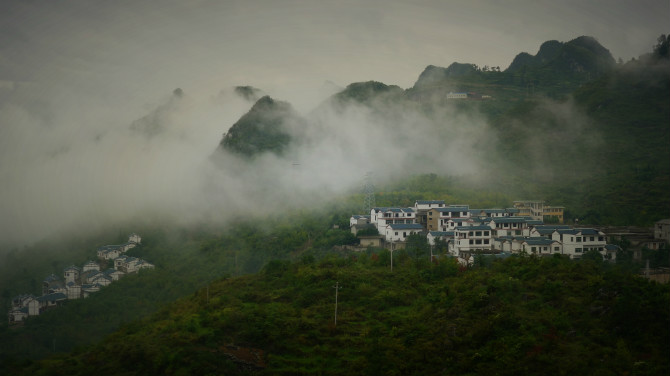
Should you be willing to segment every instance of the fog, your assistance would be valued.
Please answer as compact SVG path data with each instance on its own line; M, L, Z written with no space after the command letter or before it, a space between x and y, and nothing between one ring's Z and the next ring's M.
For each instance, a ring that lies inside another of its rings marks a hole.
M273 2L206 1L126 2L71 1L65 4L37 0L8 4L0 19L0 247L28 244L53 234L98 229L120 223L159 218L185 223L208 221L222 224L241 215L276 213L291 207L309 206L359 188L368 170L380 181L413 173L473 174L485 171L481 156L494 141L483 118L475 114L463 115L441 107L429 116L412 108L350 106L335 109L326 102L330 95L352 82L375 80L408 88L428 64L447 66L454 60L505 67L521 51L535 52L543 40L556 39L566 41L580 35L595 35L617 57L628 58L650 50L638 41L654 41L665 26L666 3L651 1L637 13L628 11L638 2L617 1L604 20L596 17L598 6L573 4L549 13L535 2L507 7L482 1L456 7L426 0L410 7L402 1L328 4L294 1L278 5ZM287 101L308 120L309 128L292 130L298 139L282 158L268 153L250 162L216 150L222 136L254 103L232 93L235 85L254 85L277 100ZM524 29L514 25L499 15L512 14L526 20ZM561 22L561 14L569 17L572 28ZM213 163L212 154L224 154L218 163Z

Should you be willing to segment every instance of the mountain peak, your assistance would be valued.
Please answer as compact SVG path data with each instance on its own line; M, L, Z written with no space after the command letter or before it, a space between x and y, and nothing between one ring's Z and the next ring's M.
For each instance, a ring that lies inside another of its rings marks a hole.
M505 72L513 73L523 69L528 69L549 68L553 70L570 73L601 73L612 68L615 63L614 59L608 50L601 45L595 38L588 36L581 36L565 43L554 40L547 41L542 44L537 54L533 56L527 53L523 52L517 55Z
M414 86L416 88L430 86L441 82L449 78L461 77L478 72L474 64L453 62L447 68L439 67L432 65L427 66L421 74Z
M220 147L238 154L249 157L268 151L277 154L281 154L291 141L291 137L289 133L289 123L302 121L289 103L275 100L266 95L256 101L252 108L235 123L224 136L220 143Z

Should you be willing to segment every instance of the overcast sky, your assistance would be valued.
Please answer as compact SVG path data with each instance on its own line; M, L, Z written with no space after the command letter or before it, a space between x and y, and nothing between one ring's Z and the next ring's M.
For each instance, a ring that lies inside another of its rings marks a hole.
M201 88L214 90L222 86L250 84L271 91L289 87L302 90L317 88L328 80L342 86L358 81L376 80L406 88L411 86L426 65L447 66L454 61L506 68L518 52L536 53L541 43L552 39L567 41L582 35L594 36L617 58L630 59L648 51L661 33L667 33L670 5L669 0L540 0L492 1L488 0L448 1L436 0L414 1L383 0L365 1L253 1L206 0L172 1L104 1L94 0L72 1L27 0L4 1L0 19L0 80L5 86L15 81L39 82L42 86L66 83L88 84L102 95L114 97L122 95L150 99L179 86L188 91Z
M327 1L97 0L5 0L0 10L0 242L16 243L48 234L67 224L74 228L106 216L117 221L161 207L179 215L203 213L219 200L224 209L259 196L247 196L251 186L279 188L277 180L285 178L285 161L266 160L265 169L274 173L258 181L259 172L242 178L236 173L211 171L206 162L227 129L252 105L237 98L218 95L220 91L235 85L252 85L281 100L289 101L304 115L336 88L355 82L373 80L410 88L427 65L447 66L455 61L506 68L520 51L535 54L543 42L552 39L565 42L582 35L594 36L617 58L629 59L650 51L659 35L668 32L669 0L657 0L401 1L397 0ZM303 174L315 190L358 181L364 172L361 162L374 138L360 138L359 130L366 126L370 137L383 130L382 124L365 124L366 114L350 113L345 117L326 120L341 132L330 137L337 141L314 150L303 150ZM453 149L464 155L486 128L478 119L462 119L448 126L464 135ZM409 117L401 120L425 132L415 137L419 143L439 139L429 120ZM129 130L130 123L144 117L162 133L151 141ZM170 99L172 91L179 86L187 94L183 102ZM297 189L284 181L286 191ZM361 150L343 150L357 144Z

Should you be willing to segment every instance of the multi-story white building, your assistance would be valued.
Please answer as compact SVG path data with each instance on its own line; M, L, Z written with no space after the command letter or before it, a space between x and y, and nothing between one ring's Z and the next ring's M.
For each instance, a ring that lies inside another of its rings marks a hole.
M528 221L528 217L501 217L499 218L491 218L488 223L490 227L494 232L494 236L498 237L505 236L529 236L530 232L527 221Z
M491 227L484 225L479 225L477 226L467 226L457 227L454 231L455 235L454 240L450 249L450 253L457 256L464 252L471 253L472 251L483 250L493 250L493 240Z
M569 256L574 259L579 259L586 251L595 250L601 252L601 254L606 252L605 246L607 245L605 234L601 231L595 229L583 228L574 229L556 230L552 235L552 239L562 243L562 253Z
M400 208L380 207L371 209L370 222L376 226L380 234L384 233L387 225L392 224L416 224L416 211L412 208Z

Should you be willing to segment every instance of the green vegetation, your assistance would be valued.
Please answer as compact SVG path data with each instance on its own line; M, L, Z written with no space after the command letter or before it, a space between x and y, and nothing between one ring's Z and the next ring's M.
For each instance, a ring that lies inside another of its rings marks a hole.
M257 101L247 114L241 117L230 129L219 145L224 149L246 157L251 157L264 152L270 152L281 155L292 139L287 130L291 123L299 123L304 122L288 103L274 100L268 96L264 96ZM243 90L242 94L247 94L248 90Z
M559 256L548 258L515 256L470 270L460 270L453 259L440 259L438 264L429 264L424 257L410 257L407 252L394 254L394 272L390 272L387 252L328 258L316 262L309 258L296 263L272 261L258 275L220 280L169 306L145 320L128 325L92 349L40 361L25 369L25 375L62 375L91 373L139 375L214 374L318 374L339 375L362 374L543 374L549 370L555 374L624 374L640 375L667 374L670 364L665 350L670 329L670 288L619 271L596 260L573 262ZM337 281L343 288L339 291L337 326L334 322L334 287Z

